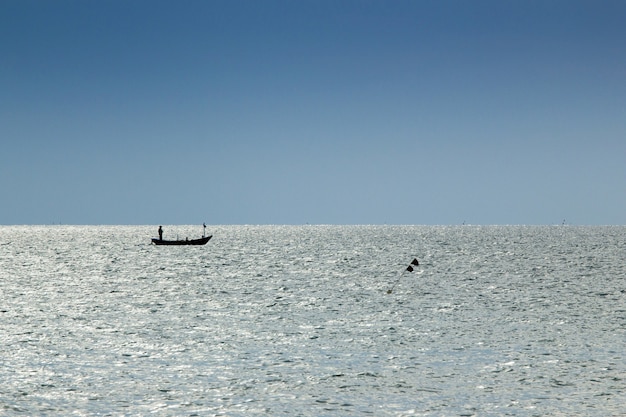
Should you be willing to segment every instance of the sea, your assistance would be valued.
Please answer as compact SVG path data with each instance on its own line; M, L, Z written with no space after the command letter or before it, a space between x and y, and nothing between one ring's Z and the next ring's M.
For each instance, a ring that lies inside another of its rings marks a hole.
M205 246L154 246L150 239L157 236L157 226L0 226L0 416L610 416L626 416L626 226L393 226L389 225L207 226L214 238ZM202 235L202 226L164 225L164 238L196 238ZM420 263L408 271L414 258Z

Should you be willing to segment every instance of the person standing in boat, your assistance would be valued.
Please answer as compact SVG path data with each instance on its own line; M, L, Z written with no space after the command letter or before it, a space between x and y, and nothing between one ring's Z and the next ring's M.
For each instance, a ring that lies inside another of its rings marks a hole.
M163 231L162 226L159 226L158 232L159 236L159 240L163 240Z

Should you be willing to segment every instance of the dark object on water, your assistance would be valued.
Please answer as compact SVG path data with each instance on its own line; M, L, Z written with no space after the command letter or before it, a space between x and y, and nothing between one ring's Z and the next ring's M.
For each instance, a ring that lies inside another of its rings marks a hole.
M406 269L406 271L411 272L415 271L414 270L414 267L413 269L412 265L419 266L419 262L416 257L411 263Z
M187 237L185 240L164 240L162 237L163 233L161 225L158 230L159 234L159 238L152 238L152 242L156 245L205 245L212 237L212 235L206 236L206 225L207 224L203 223L203 233L202 238L189 240Z
M212 238L212 235L207 236L202 238L189 240L190 239L180 240L163 240L156 238L152 238L152 242L156 245L204 245Z
M387 290L387 294L391 294L392 292L395 287L399 282L403 272L413 272L414 270L413 266L419 266L419 262L417 258L414 258L404 271L401 271L398 276L397 280L390 289Z

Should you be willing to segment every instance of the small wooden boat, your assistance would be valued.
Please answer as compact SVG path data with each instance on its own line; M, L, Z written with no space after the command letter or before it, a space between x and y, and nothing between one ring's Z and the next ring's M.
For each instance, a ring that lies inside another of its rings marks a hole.
M197 239L193 239L189 240L190 239L180 240L164 240L156 238L152 238L152 242L156 245L204 245L212 238L212 234L208 236Z
M151 238L152 242L156 245L205 245L212 237L212 235L206 236L206 224L203 224L204 231L202 237L197 239L191 239L186 238L185 240L166 240L162 239L162 230L160 225L159 229L159 238Z

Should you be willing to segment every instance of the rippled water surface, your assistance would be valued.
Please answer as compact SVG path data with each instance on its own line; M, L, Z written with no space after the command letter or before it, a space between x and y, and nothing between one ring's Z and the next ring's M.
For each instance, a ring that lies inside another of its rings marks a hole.
M303 416L345 415L414 416L617 416L626 415L626 227L553 227L301 226L210 226L214 238L204 247L159 247L149 244L157 227L0 226L0 415L225 416L276 415ZM198 237L202 228L186 226L166 226L165 236ZM415 256L421 262L414 272L402 272Z

